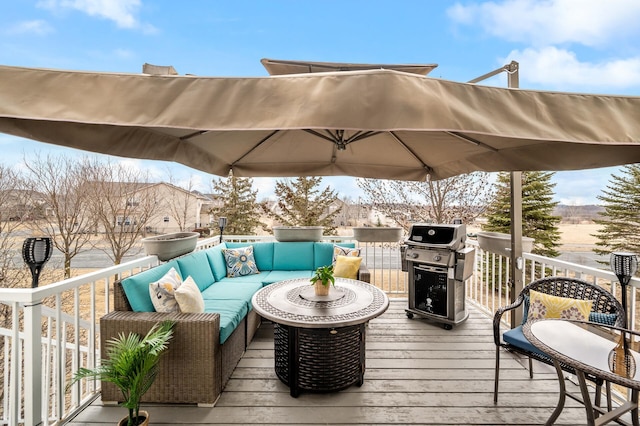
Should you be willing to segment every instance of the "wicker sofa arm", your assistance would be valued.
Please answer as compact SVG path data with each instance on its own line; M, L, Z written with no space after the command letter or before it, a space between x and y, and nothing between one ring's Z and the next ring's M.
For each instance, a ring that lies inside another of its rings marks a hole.
M500 346L501 333L500 332L501 322L501 318L504 313L508 311L513 310L521 306L524 300L524 297L521 293L516 300L512 304L498 308L494 316L493 323L493 329L494 341L496 346Z
M168 349L160 359L159 372L156 380L143 399L157 402L214 404L221 391L220 376L221 363L220 352L220 318L218 313L204 313L198 314L113 311L102 317L100 321L101 345L101 356L106 358L106 345L109 340L123 333L135 332L144 336L155 323L167 319L176 321L173 337L169 343ZM102 401L122 401L122 395L112 383L102 383Z

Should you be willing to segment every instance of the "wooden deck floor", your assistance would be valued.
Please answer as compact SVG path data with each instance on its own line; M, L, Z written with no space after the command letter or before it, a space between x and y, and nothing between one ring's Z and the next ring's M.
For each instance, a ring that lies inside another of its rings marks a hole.
M224 425L486 425L543 425L556 405L558 390L557 376L551 369L541 364L534 364L534 380L530 379L523 363L509 354L502 355L499 405L493 405L493 386L495 355L490 319L472 307L467 321L448 331L432 321L416 318L409 320L405 315L406 300L395 300L386 313L368 324L366 347L367 351L365 382L362 387L353 386L346 390L328 394L303 394L297 398L292 398L287 387L278 380L274 371L272 326L264 324L234 372L215 408L200 408L193 406L146 406L151 413L151 424ZM74 419L71 425L113 425L127 413L120 407L103 407L99 400ZM570 399L556 424L569 425L585 424L584 408Z

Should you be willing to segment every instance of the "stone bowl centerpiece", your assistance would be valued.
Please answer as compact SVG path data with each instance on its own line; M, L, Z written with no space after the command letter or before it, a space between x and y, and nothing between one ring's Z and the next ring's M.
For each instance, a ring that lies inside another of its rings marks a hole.
M322 238L323 230L323 226L275 226L273 229L275 239L281 242L304 241L320 241Z
M164 234L152 237L143 238L142 241L146 255L156 255L160 261L166 261L181 255L189 253L195 249L200 232L177 232L173 233Z

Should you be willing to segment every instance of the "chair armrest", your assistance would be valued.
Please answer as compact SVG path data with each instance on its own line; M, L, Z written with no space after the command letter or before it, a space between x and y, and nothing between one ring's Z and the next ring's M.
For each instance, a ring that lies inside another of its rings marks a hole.
M357 276L358 280L369 283L371 282L371 279L370 272L364 263L365 262L361 262L358 272Z
M521 293L516 300L512 304L498 308L494 316L493 323L493 327L494 341L497 347L500 345L500 332L501 318L504 313L508 311L513 310L519 307L523 303L524 299L523 295Z

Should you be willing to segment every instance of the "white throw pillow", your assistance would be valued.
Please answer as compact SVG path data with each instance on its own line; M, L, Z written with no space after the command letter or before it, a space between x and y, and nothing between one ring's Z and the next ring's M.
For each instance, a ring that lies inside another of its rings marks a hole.
M191 276L189 276L183 282L179 288L175 292L175 296L181 312L186 313L200 313L204 312L204 301L200 291L197 285Z
M176 289L180 287L182 283L182 279L176 269L172 267L163 277L158 280L149 284L149 291L152 303L157 312L176 312L180 310L174 294Z

